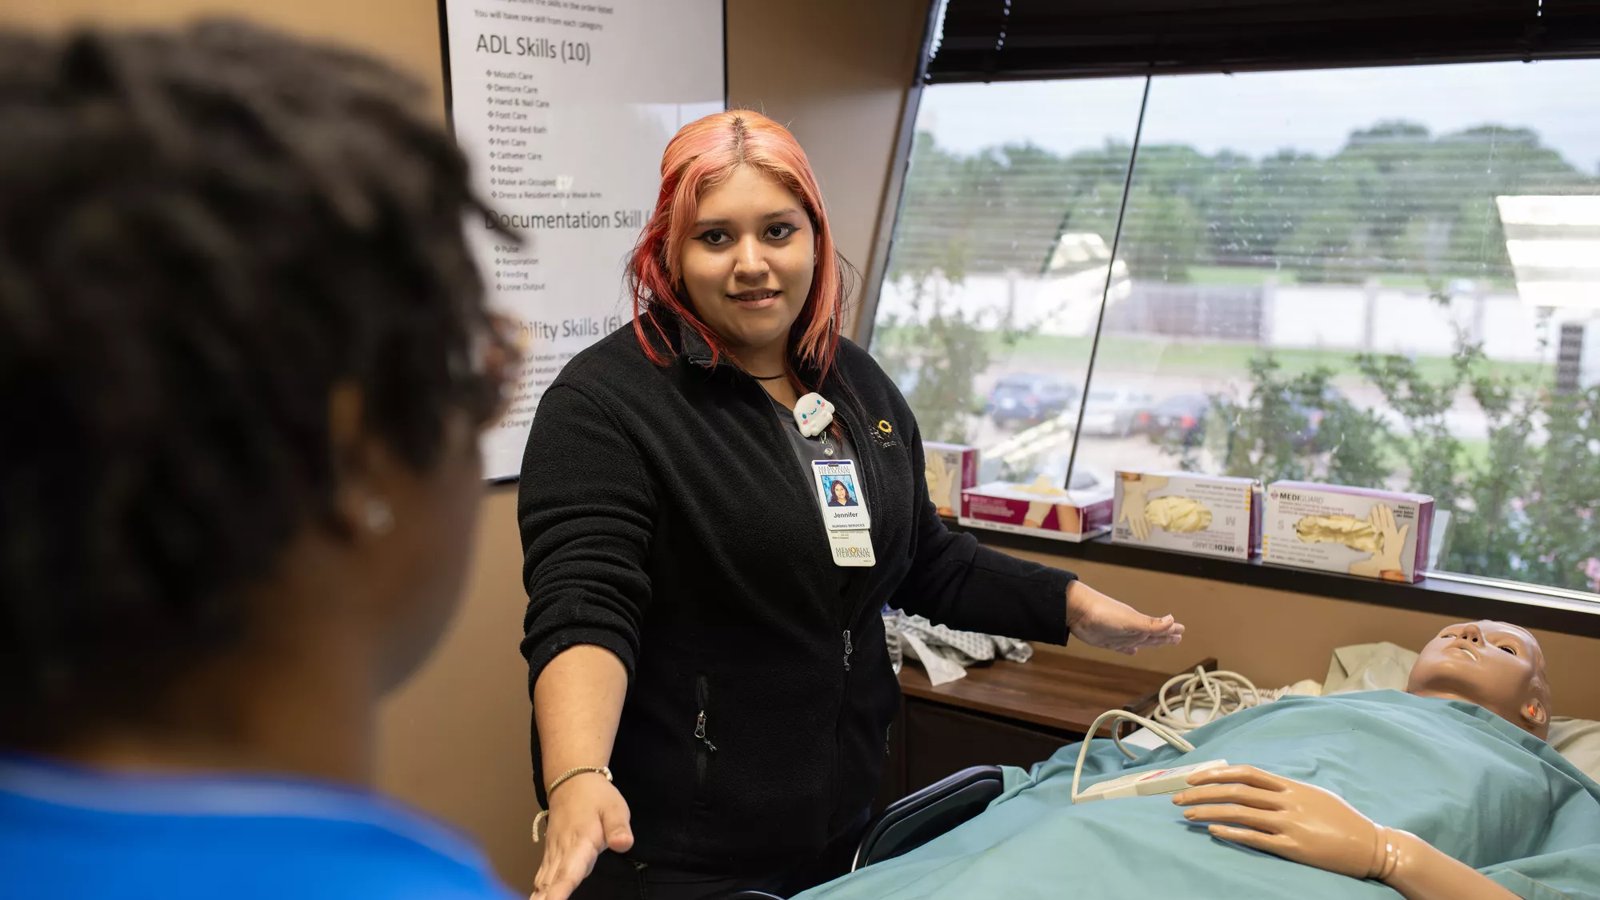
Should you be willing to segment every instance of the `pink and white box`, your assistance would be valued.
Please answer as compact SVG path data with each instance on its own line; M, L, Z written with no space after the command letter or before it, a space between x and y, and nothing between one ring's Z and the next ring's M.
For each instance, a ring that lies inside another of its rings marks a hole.
M966 526L1027 534L1058 540L1080 542L1108 532L1111 526L1113 497L1110 491L1070 491L1044 483L1037 482L1031 485L996 481L962 491L962 511L958 521Z

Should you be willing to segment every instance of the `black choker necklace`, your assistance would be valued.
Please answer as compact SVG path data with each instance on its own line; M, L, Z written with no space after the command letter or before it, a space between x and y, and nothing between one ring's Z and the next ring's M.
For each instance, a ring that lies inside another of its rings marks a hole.
M760 381L764 381L773 380L785 377L785 373L777 373L779 374L768 376L756 376L752 373L748 373L753 378Z

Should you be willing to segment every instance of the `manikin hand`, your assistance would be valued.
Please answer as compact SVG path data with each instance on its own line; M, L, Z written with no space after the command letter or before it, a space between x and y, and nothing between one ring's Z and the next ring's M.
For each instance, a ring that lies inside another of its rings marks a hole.
M1185 630L1170 614L1161 618L1151 617L1076 580L1070 584L1067 593L1067 622L1070 636L1091 645L1131 655L1142 648L1178 644Z
M1352 564L1348 569L1351 574L1401 581L1407 580L1401 560L1411 526L1398 527L1392 510L1385 504L1375 504L1368 518L1381 543L1381 549L1369 559Z
M1409 900L1511 900L1516 896L1499 884L1409 832L1379 826L1330 791L1247 766L1237 764L1198 771L1187 779L1191 787L1173 796L1174 804L1187 807L1183 815L1192 822L1207 823L1208 832L1214 837L1350 877L1379 880Z
M1151 492L1166 486L1169 480L1166 476L1133 475L1123 477L1122 483L1123 503L1123 515L1120 521L1127 521L1130 529L1137 540L1144 541L1150 537L1150 524L1145 515L1145 509Z
M1173 803L1187 807L1183 815L1192 822L1207 823L1212 836L1333 872L1363 879L1377 874L1385 859L1378 826L1332 792L1244 765L1211 768L1196 773L1187 780L1193 786L1173 796Z

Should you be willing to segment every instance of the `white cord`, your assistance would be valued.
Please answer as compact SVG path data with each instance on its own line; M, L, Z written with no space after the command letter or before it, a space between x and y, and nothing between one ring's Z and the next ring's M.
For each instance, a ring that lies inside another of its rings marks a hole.
M1275 698L1272 694L1262 692L1247 678L1239 673L1228 671L1207 672L1200 666L1192 673L1187 673L1170 678L1160 690L1154 719L1176 732L1185 733L1234 712L1260 705ZM1169 701L1168 693L1176 686L1176 696Z
M1081 745L1073 776L1071 787L1072 802L1076 803L1080 794L1079 785L1082 771L1090 745L1103 722L1110 718L1123 719L1140 724L1185 754L1196 748L1178 733L1160 723L1121 709L1112 709L1103 713L1095 719ZM1130 760L1135 759L1136 755L1123 746L1117 728L1112 729L1112 739L1116 747Z
M1080 796L1079 783L1091 742L1106 719L1122 719L1141 725L1182 753L1192 752L1196 747L1181 735L1226 715L1276 699L1279 692L1261 692L1246 676L1230 671L1207 672L1203 667L1197 667L1193 674L1187 673L1169 679L1158 693L1157 707L1151 719L1118 709L1108 710L1096 718L1081 745L1072 780L1071 797L1075 804ZM1136 755L1123 746L1118 728L1112 727L1112 740L1119 751L1131 761ZM1169 701L1169 693L1176 687L1176 696Z

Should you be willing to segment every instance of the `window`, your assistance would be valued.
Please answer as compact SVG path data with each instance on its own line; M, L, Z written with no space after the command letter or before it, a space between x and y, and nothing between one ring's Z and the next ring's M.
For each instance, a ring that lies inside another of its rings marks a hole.
M1145 78L935 85L924 88L870 348L905 390L927 438L980 446L984 477L1106 488L1115 468L1183 468L1272 479L1302 478L1431 493L1443 513L1433 570L1600 593L1600 89L1600 61L1574 60L1161 77Z

